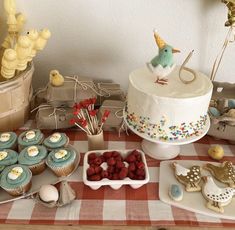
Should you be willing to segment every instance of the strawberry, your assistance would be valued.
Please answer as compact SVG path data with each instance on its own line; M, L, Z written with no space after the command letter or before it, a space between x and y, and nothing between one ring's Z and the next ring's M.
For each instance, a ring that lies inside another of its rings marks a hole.
M108 159L107 160L107 164L110 166L112 166L116 164L116 162L114 158L112 157Z
M120 153L116 151L113 151L112 153L112 157L116 158L116 157L120 156Z
M139 176L145 176L145 170L140 168L141 169L137 169L136 171L136 175Z
M118 175L119 175L119 179L125 179L123 178L127 177L128 173L128 169L124 167L124 168L121 169Z
M135 178L138 180L144 180L146 178L144 176L140 176L140 175Z
M135 163L133 162L131 162L128 167L128 170L131 171L135 171L136 169Z
M96 157L93 161L94 164L97 165L101 165L103 162L101 158L102 157Z
M103 157L106 159L110 159L108 158L112 157L112 152L107 152L109 151L103 153Z
M119 174L118 173L114 173L112 177L112 180L118 180L119 178Z
M108 178L109 175L108 171L104 170L101 172L101 177L104 178Z
M120 169L121 168L125 167L125 166L124 162L120 161L117 161L116 164L116 168Z
M114 166L108 166L107 171L112 174L113 172L114 174L115 168Z
M139 169L144 169L145 165L141 160L140 162L136 162L136 167Z
M116 161L123 161L123 159L121 155L114 157Z
M128 171L128 176L130 179L134 179L135 176L133 172L132 171Z
M98 174L103 171L102 167L98 166L97 165L94 169L95 173Z
M96 153L90 153L88 156L88 160L93 160L97 157Z
M133 155L131 154L127 156L125 160L126 161L129 163L131 162L135 162L136 161L136 157Z
M90 175L89 180L93 181L97 181L101 180L101 176L99 174L95 174L91 176Z
M87 170L87 175L88 177L95 174L95 169L93 167L89 167Z

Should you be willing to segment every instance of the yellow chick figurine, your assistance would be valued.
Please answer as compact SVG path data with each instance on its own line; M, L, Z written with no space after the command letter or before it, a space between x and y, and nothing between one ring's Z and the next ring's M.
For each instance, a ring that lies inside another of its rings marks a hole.
M213 159L217 160L221 160L222 159L224 155L224 151L222 147L220 145L217 145L210 147L208 151L208 155Z
M51 70L50 73L50 77L49 81L50 79L50 84L57 87L62 86L64 83L64 77L60 74L58 70Z

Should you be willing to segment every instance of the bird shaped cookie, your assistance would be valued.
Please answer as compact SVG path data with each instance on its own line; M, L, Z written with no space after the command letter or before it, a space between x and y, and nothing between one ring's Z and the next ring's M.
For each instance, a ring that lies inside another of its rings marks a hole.
M180 52L179 50L175 49L171 46L167 44L161 39L156 30L154 30L154 34L155 40L158 46L159 50L159 51L158 55L154 57L151 61L147 63L147 66L150 70L152 72L156 75L157 79L155 82L156 83L161 84L163 85L168 84L168 80L166 77L172 72L176 65L175 64L173 60L173 53Z
M201 180L201 171L199 166L193 166L189 169L184 167L176 162L173 162L172 166L173 166L175 174L176 179L185 186L185 190L188 192L190 192L201 191L201 187L199 184Z
M224 211L223 206L225 206L229 204L232 200L233 197L235 193L235 189L230 187L222 188L216 185L212 177L210 176L206 176L202 178L205 182L202 189L202 193L205 198L208 202L207 203L207 207L212 210L218 212L223 213Z
M210 163L207 163L203 168L207 170L218 180L223 183L224 183L233 188L235 188L235 170L234 170L232 162L228 161L224 161L220 166L216 166Z
M58 70L51 70L50 72L49 81L50 79L50 84L57 87L60 86L62 86L64 83L64 77L60 74Z

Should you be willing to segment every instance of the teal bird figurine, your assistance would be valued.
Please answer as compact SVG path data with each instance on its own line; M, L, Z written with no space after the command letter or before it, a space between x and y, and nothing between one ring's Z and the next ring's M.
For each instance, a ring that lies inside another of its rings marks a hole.
M155 82L156 83L161 84L163 85L168 84L168 80L166 77L172 72L176 65L175 64L173 58L173 53L180 52L179 50L175 49L171 46L165 43L165 41L158 35L156 30L154 30L154 35L157 46L158 44L159 51L158 55L154 57L151 61L147 63L147 65L151 72L152 72L156 75L157 79Z

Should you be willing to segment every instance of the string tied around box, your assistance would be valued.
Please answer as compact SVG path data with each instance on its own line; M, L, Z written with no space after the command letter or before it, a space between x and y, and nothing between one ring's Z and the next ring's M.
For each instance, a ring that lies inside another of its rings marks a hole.
M31 109L31 113L32 113L37 110L36 116L37 116L40 110L44 110L53 109L53 112L52 113L47 116L50 117L54 116L55 124L56 129L58 129L57 113L58 111L62 112L66 112L66 110L64 108L60 107L54 107L50 105L44 104L42 104L40 105L32 110Z
M119 119L122 119L122 122L118 130L119 138L120 136L120 134L123 129L128 136L129 136L128 129L128 128L124 120L123 110L124 108L120 106L107 106L103 105L102 108L115 109L117 109L117 111L115 111L115 117ZM121 112L121 116L120 114Z
M89 87L96 95L109 97L110 95L110 93L109 93L104 90L102 91L104 92L103 94L101 89L101 93L100 91L99 93L95 86L93 82L92 85L88 84L88 81L84 81L78 80L78 76L76 75L72 76L74 77L67 76L63 77L65 78L65 82L74 82L75 80L74 91L74 101L76 101L77 97L77 87L80 86L83 90L87 90Z

